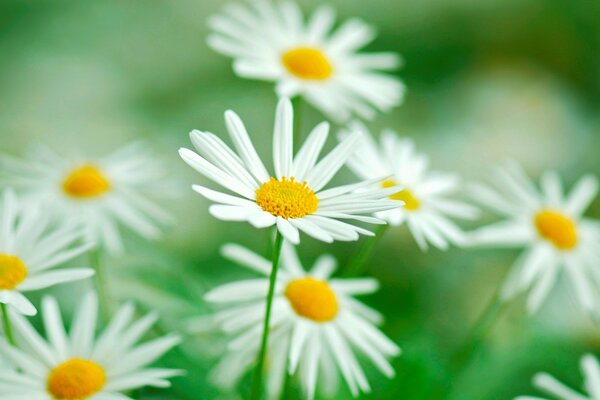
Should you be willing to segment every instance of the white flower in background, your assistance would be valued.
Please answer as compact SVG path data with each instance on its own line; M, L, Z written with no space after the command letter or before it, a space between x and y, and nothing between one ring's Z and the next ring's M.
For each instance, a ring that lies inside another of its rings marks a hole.
M358 19L349 20L331 33L335 20L335 13L330 7L320 7L306 23L299 7L292 1L277 1L258 0L242 4L229 4L222 14L210 18L210 25L215 32L208 38L209 45L217 51L233 58L235 72L242 77L276 82L276 90L279 95L287 97L301 96L338 122L346 122L353 114L370 119L379 111L386 112L401 102L405 88L399 80L381 72L398 68L401 59L395 53L358 53L359 49L371 42L375 36L374 29Z
M400 138L393 130L383 130L379 145L372 137L366 128L361 124L355 123L351 125L350 130L364 133L359 149L347 163L351 170L361 179L371 179L384 176L390 177L377 184L383 187L401 186L403 189L393 194L389 198L405 202L404 206L376 213L376 217L386 220L390 225L396 226L406 223L422 251L428 249L428 242L440 249L447 249L450 243L457 245L467 244L465 234L450 218L457 218L469 220L478 217L478 210L472 206L447 197L461 189L461 180L457 175L443 172L429 171L429 160L425 155L417 153L414 142L408 138ZM345 138L350 133L343 131L339 136Z
M330 277L337 265L333 257L326 255L319 258L308 274L303 268L292 245L284 241L280 270L278 274L272 308L271 330L269 338L267 384L269 398L279 398L286 373L298 373L303 390L310 400L314 397L317 384L332 396L338 391L338 377L340 373L354 396L371 390L365 374L354 353L358 352L368 359L387 377L394 377L394 371L387 359L399 355L400 349L374 326L382 322L381 315L352 297L375 292L379 285L373 278L337 279ZM260 343L271 262L239 245L229 244L223 247L224 255L239 264L263 275L265 277L226 284L216 288L205 295L207 301L224 305L227 307L213 316L223 330L234 336L229 344L227 353L213 373L213 378L218 382L232 385L254 364Z
M118 150L109 156L98 159L84 158L66 159L46 149L38 148L28 161L5 156L0 159L0 164L4 170L5 180L23 192L27 199L42 205L47 212L55 215L60 221L69 221L80 225L84 228L87 239L105 247L112 253L121 252L123 246L118 224L124 225L146 238L155 239L161 234L156 222L168 223L171 217L149 198L168 195L169 191L164 189L160 182L165 176L154 155L138 142Z
M163 387L171 386L167 379L182 373L176 369L146 368L180 341L178 337L169 335L140 345L136 344L157 319L156 315L150 314L137 321L132 321L135 311L132 305L122 306L102 334L95 338L98 307L96 295L91 291L84 298L74 318L69 335L66 333L57 303L53 297L45 297L42 302L44 323L48 341L44 340L25 319L17 315L12 315L18 346L13 348L5 342L0 342L0 352L20 368L18 372L0 373L0 395L1 399L54 400L122 400L131 398L122 393L146 386Z
M583 218L584 212L597 194L599 181L593 176L583 176L568 195L564 194L560 179L554 171L544 174L541 180L541 193L516 163L507 163L506 167L496 169L494 177L494 188L482 185L474 185L473 193L481 203L507 219L479 229L472 233L473 242L477 244L517 247L526 249L513 267L501 293L506 300L520 292L529 290L528 307L531 312L538 309L561 273L567 274L575 289L576 294L582 306L589 312L598 311L598 296L600 288L600 275L597 270L600 263L600 222Z
M36 315L36 309L23 293L42 289L59 284L84 279L94 275L94 270L87 268L72 268L56 270L58 266L75 258L92 247L94 243L80 243L82 236L81 229L66 225L52 229L49 224L48 213L43 209L38 207L24 209L12 190L6 190L0 200L0 302L13 307L20 313L27 315Z
M198 154L188 149L180 149L179 153L185 162L209 179L231 191L234 195L219 192L194 184L193 189L216 204L210 207L211 214L219 219L233 221L247 221L258 229L275 225L285 238L296 245L299 241L299 231L326 242L357 240L360 234L372 235L372 232L340 220L355 220L371 223L385 223L381 220L362 215L397 207L403 203L385 198L399 188L372 188L356 193L357 189L372 187L373 182L369 181L322 190L356 149L361 133L351 135L317 163L318 157L329 133L329 125L324 122L316 126L294 158L293 153L293 110L289 99L280 99L276 113L273 144L273 154L275 174L269 174L257 153L240 118L232 110L225 113L226 125L236 150L237 155L217 136L209 132L193 131L190 135Z
M584 387L586 394L583 395L578 392L571 389L560 382L550 375L545 373L536 374L533 380L534 385L540 390L553 397L551 399L562 400L600 400L600 365L594 356L588 354L581 357L581 368L585 377ZM546 400L546 398L531 396L519 396L514 400Z

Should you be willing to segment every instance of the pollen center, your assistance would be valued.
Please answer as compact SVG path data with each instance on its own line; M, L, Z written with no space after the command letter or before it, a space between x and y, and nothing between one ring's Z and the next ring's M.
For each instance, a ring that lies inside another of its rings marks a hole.
M562 250L570 250L577 246L578 239L577 230L575 222L571 219L558 212L548 210L544 210L535 215L534 223L540 236L549 241L556 247Z
M27 276L27 270L26 266L19 257L7 254L0 253L0 290L14 290Z
M282 62L284 66L292 75L305 80L325 80L329 78L333 72L333 68L328 59L322 51L318 49L310 47L299 47L286 51L282 56Z
M308 277L294 280L288 283L285 292L285 296L289 301L294 311L301 316L317 322L326 322L332 320L336 317L338 310L338 303L334 292L326 282L312 278Z
M101 170L94 166L88 164L77 168L70 172L64 180L62 186L64 192L71 197L79 199L86 199L100 196L107 192L110 188L110 183Z
M406 210L410 211L414 211L420 208L420 201L407 189L405 189L400 191L389 196L390 199L402 201L406 204L402 207ZM397 183L391 180L384 180L381 184L382 188L387 188L392 187L397 185Z
M317 210L318 204L318 199L314 191L307 186L306 182L302 183L295 181L294 177L288 178L284 177L279 181L272 177L269 181L263 184L256 192L256 202L263 210L268 212L275 216L286 218L300 218L313 213Z
M101 390L104 386L106 382L106 374L103 368L94 362L79 358L73 358L55 367L49 374L47 380L47 390L52 397L57 400L82 400L92 396Z

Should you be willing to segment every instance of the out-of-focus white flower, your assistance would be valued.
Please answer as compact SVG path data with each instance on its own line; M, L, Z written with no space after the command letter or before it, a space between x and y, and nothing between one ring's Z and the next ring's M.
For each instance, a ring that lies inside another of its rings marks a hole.
M525 247L525 251L512 268L502 292L503 297L507 299L523 291L529 290L528 307L531 312L537 311L561 272L566 273L573 285L579 301L586 311L597 312L599 304L600 276L597 269L600 264L600 223L583 217L584 212L597 194L598 182L595 176L583 176L568 195L564 193L560 179L555 172L546 172L541 179L541 193L515 162L509 162L505 167L496 169L494 177L494 188L483 185L473 185L474 196L484 205L507 219L472 232L473 242L477 244L517 247Z
M600 365L594 356L587 354L581 358L581 366L584 376L584 388L586 394L582 394L566 386L547 373L540 373L535 375L533 382L536 387L547 394L552 396L552 399L563 400L600 400ZM518 396L514 400L546 400L546 398L531 396Z
M317 160L329 133L329 125L324 122L315 127L294 158L293 151L293 111L290 99L284 98L279 101L276 114L273 144L274 175L269 174L257 153L240 118L232 110L225 113L226 124L237 154L219 138L210 132L192 131L190 137L198 153L188 149L180 149L180 155L186 163L211 180L236 194L234 195L223 193L198 185L193 186L194 190L217 204L210 207L211 214L219 219L233 221L247 221L258 229L276 225L280 233L289 241L296 244L300 241L299 231L326 242L358 240L360 234L373 235L370 231L340 220L355 220L369 223L382 224L382 220L364 215L397 207L403 203L386 198L400 188L373 188L373 180L322 190L357 148L361 134L357 132L344 140L317 163ZM355 191L366 188L359 193Z
M0 342L0 352L18 367L18 371L0 373L0 396L5 399L52 400L77 400L84 399L95 400L132 399L123 393L146 386L165 387L171 386L167 379L182 373L176 369L145 368L178 343L179 337L170 335L139 345L138 341L157 319L156 315L150 314L137 321L132 321L135 309L132 305L122 306L102 334L95 338L98 307L96 295L91 291L84 298L75 316L68 336L65 330L56 300L52 297L44 297L43 302L43 317L48 341L44 340L27 320L15 314L12 315L18 346L14 348L5 342Z
M0 159L5 178L10 184L21 190L26 200L43 206L47 213L55 214L58 220L72 222L83 227L87 239L105 247L112 253L121 252L123 246L118 224L124 225L146 238L151 239L158 237L160 233L157 223L169 223L171 216L149 198L169 195L161 183L166 175L154 157L140 142L123 147L105 158L93 159L83 157L75 159L66 159L46 149L38 148L28 161L5 156Z
M376 213L376 217L386 220L390 225L400 225L406 223L421 249L426 250L429 243L440 249L446 250L450 243L463 246L467 241L464 233L450 218L473 219L478 216L478 210L472 206L447 197L461 188L461 179L455 174L433 171L429 171L429 159L425 155L417 153L414 142L408 138L400 138L393 130L386 130L382 132L380 143L376 143L366 128L361 124L355 123L350 126L350 131L365 132L358 151L348 160L348 166L360 179L371 179L384 176L390 177L376 184L384 187L399 186L403 189L393 194L389 198L404 201L404 206ZM345 137L350 133L343 131L340 136Z
M27 315L35 315L37 311L33 305L22 293L47 288L54 285L88 278L95 273L91 268L72 268L56 270L58 266L89 250L94 243L79 243L82 238L82 230L67 224L54 229L50 228L49 223L48 213L40 207L28 208L23 208L13 191L9 189L4 192L0 202L0 302L13 307L20 313Z
M270 398L279 398L286 374L298 373L304 391L309 400L314 397L317 384L332 396L338 391L338 377L340 373L354 396L371 390L365 374L356 357L356 351L366 357L387 377L394 377L394 371L387 359L399 355L400 349L375 327L383 321L380 314L356 300L353 296L371 293L377 290L378 282L371 278L341 279L330 278L336 267L336 260L326 254L318 259L309 273L305 272L292 245L285 241L273 300L268 352L267 392ZM268 287L271 265L269 261L241 246L230 244L223 247L224 255L239 264L265 276L261 278L225 284L205 294L206 301L227 306L213 318L222 329L235 337L229 342L228 351L213 373L213 379L222 385L233 385L253 364L259 349L266 302L264 297Z
M399 67L400 59L395 53L377 53L367 54L359 53L359 49L372 41L375 36L374 30L359 19L353 19L346 22L332 33L336 13L329 7L321 7L305 22L301 11L296 3L286 0L274 2L267 0L258 0L243 4L229 4L222 14L212 17L209 22L214 32L208 39L209 45L217 51L234 58L234 71L242 77L276 82L276 91L281 96L292 97L299 95L331 117L339 122L345 122L354 114L364 118L372 118L378 110L386 112L401 102L405 88L399 80L381 72Z

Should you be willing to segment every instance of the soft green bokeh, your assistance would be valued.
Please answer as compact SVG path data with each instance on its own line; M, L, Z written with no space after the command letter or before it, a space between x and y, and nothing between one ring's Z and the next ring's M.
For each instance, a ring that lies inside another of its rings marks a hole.
M269 154L275 98L271 84L240 80L231 71L230 60L211 51L205 44L207 18L225 3L219 0L105 1L30 1L4 0L0 3L0 151L21 156L28 146L40 142L60 151L100 155L132 140L146 139L168 164L172 178L183 185L181 198L166 205L177 217L162 241L152 245L132 236L127 238L128 255L106 261L111 275L109 288L115 298L137 301L142 310L158 309L162 316L160 329L185 332L187 319L211 312L201 299L203 293L214 285L250 275L220 258L218 248L228 240L266 253L268 235L243 224L222 223L207 215L208 203L188 189L191 182L206 182L182 163L175 150L189 144L187 134L193 127L224 135L223 112L231 107L242 116L262 154ZM374 132L389 126L415 139L423 151L431 155L433 166L461 172L468 181L484 177L490 166L507 158L517 158L534 177L547 168L557 169L570 185L584 172L600 173L600 3L586 0L468 0L446 1L332 0L342 18L358 16L378 27L379 37L368 49L401 52L406 64L399 73L409 89L404 105L370 124ZM389 231L372 257L368 272L382 281L381 291L363 300L386 314L385 332L403 348L404 354L394 362L398 377L388 381L369 368L374 399L429 399L429 389L444 381L443 367L496 290L516 256L516 251L460 250L420 252L404 228ZM527 316L520 298L502 316L448 398L457 400L510 399L519 394L534 394L530 381L534 372L545 369L577 388L582 384L577 362L582 352L600 350L599 331L579 309L569 286L556 287L549 301L537 316ZM219 355L221 340L217 334L190 335L181 347L164 358L160 364L189 370L187 376L175 379L172 390L144 390L140 399L236 399L236 394L219 393L207 380L207 372ZM309 262L322 252L335 253L343 264L357 250L357 243L328 245L304 238L300 251ZM70 311L85 284L52 289ZM304 133L323 117L310 109L303 116ZM596 201L588 215L600 218L600 202ZM321 2L312 0L301 3L307 11ZM345 182L350 176L346 170L338 179Z

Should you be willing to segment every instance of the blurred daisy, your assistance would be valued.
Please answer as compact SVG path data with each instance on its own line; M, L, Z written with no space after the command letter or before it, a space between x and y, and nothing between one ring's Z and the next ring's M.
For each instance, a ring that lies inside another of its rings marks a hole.
M320 257L308 274L302 267L293 246L285 241L282 255L280 272L277 277L270 327L268 358L268 393L271 398L279 397L287 370L289 374L298 373L304 391L309 400L314 397L317 384L321 384L327 393L336 394L338 370L354 396L371 390L365 374L354 353L359 352L368 359L387 377L394 377L394 371L386 359L399 355L400 349L374 326L383 320L379 313L355 300L352 296L372 293L378 289L377 281L370 278L348 279L330 279L336 267L335 259L327 255ZM223 285L206 294L205 299L210 302L223 304L228 307L215 315L215 320L227 332L235 336L229 344L227 354L213 375L216 380L222 382L241 377L246 370L252 367L258 351L261 337L265 306L264 294L267 290L271 265L269 261L241 246L229 244L223 250L225 256L241 265L261 274L263 278L247 280Z
M390 177L378 184L385 188L399 185L403 189L391 195L390 199L404 201L404 206L376 213L376 217L386 220L390 225L396 226L406 223L422 251L428 249L428 242L440 249L447 249L450 243L463 246L466 242L465 233L450 218L473 219L477 217L479 211L470 205L447 198L461 188L460 178L455 174L428 171L429 161L425 155L417 153L414 142L408 138L400 138L393 130L386 130L382 132L380 144L376 143L365 127L361 124L356 123L351 125L351 130L364 132L363 139L358 151L348 160L348 166L361 179L371 179L384 176ZM350 133L343 131L340 136L344 139Z
M276 82L276 90L279 95L287 97L301 96L338 122L346 122L354 113L363 118L373 118L377 110L386 112L401 102L404 88L399 80L381 72L398 68L400 61L399 56L393 53L360 54L359 49L371 42L375 36L374 30L359 19L353 19L346 22L334 32L335 14L330 7L321 7L305 22L301 11L295 2L285 0L276 2L259 0L241 4L232 4L225 8L224 13L210 18L210 25L215 32L208 38L208 44L217 51L233 58L235 72L242 77Z
M59 284L87 278L93 275L94 271L88 268L71 268L60 270L53 270L57 267L87 251L92 247L92 243L79 244L83 234L80 229L69 226L64 226L54 229L50 229L48 213L39 208L23 209L12 190L6 190L2 197L0 205L0 303L11 306L20 313L27 315L36 315L36 309L30 301L24 296L23 292L38 290Z
M596 400L600 399L600 365L595 357L589 354L581 357L581 368L585 377L584 387L586 394L583 395L578 392L571 389L560 382L550 375L545 373L540 373L535 376L533 382L536 387L547 394L552 396L552 399L565 400ZM545 398L530 396L519 396L514 400L545 400Z
M44 340L28 321L14 314L15 327L19 348L12 347L0 341L0 351L19 368L19 372L0 374L0 394L3 399L52 400L122 400L131 398L122 393L146 386L163 387L171 386L167 379L182 373L175 369L145 368L178 343L179 339L171 334L140 345L135 345L158 318L153 313L133 323L134 308L130 304L121 308L102 334L95 340L96 322L98 309L97 298L94 293L88 293L84 298L75 316L69 336L65 331L58 306L53 297L43 298L43 315L48 341Z
M120 149L107 157L95 160L87 158L66 159L46 149L38 148L28 161L5 156L0 161L9 184L21 189L27 198L51 211L61 220L74 222L84 227L87 239L105 247L112 253L119 253L123 247L118 225L123 224L149 240L157 237L161 234L156 222L165 223L170 222L170 215L149 199L169 193L159 182L166 176L152 155L142 144L136 143Z
M569 195L564 194L560 179L554 171L544 174L541 180L541 193L516 163L509 163L503 168L495 170L495 189L484 185L475 185L472 192L480 202L507 219L506 220L477 230L472 235L474 243L527 248L512 269L501 293L506 300L522 291L530 290L527 307L533 312L537 310L555 283L560 272L564 271L570 278L581 305L588 311L597 311L600 286L600 275L598 271L600 260L600 223L582 217L584 212L598 192L598 180L592 176L583 177L575 186Z
M279 231L286 239L295 244L299 242L299 231L326 242L358 240L359 234L372 235L370 231L342 221L346 219L372 223L385 223L381 220L363 215L396 207L402 203L385 198L398 189L390 188L386 189L374 188L355 193L357 189L371 187L373 182L369 181L322 190L356 149L361 133L352 135L342 142L318 163L317 159L328 136L329 128L328 123L321 123L314 129L296 156L293 156L293 114L291 102L285 98L279 101L275 120L273 154L275 175L269 174L257 153L240 118L233 111L226 111L225 116L227 128L238 154L234 153L220 138L210 132L192 131L190 137L199 154L189 149L180 149L179 153L185 162L202 174L235 194L230 195L194 184L193 189L216 204L210 207L211 214L219 219L233 221L247 221L258 229L276 225Z

